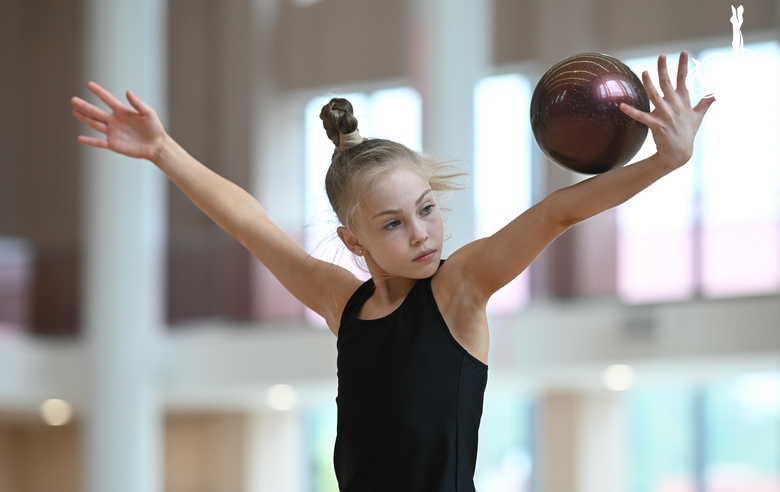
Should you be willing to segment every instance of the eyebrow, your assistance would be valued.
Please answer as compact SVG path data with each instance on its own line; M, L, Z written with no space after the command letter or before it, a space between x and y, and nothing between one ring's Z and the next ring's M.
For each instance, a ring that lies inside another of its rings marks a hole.
M385 215L390 215L403 213L401 209L388 209L379 212L372 217L372 219ZM415 202L415 206L418 206L422 202L426 195L432 191L431 189L428 189L423 192Z

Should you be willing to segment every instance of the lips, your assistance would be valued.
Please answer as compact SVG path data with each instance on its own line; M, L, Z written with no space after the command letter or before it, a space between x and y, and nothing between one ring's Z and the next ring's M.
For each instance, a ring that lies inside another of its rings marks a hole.
M418 262L419 261L426 261L432 259L435 255L436 251L435 249L433 250L428 250L424 252L419 256L414 259L414 261Z

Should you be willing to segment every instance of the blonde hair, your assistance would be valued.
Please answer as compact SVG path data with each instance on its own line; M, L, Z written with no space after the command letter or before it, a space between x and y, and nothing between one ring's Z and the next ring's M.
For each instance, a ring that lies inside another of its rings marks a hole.
M360 206L362 201L385 172L398 165L403 165L418 173L427 180L434 192L447 192L463 188L458 183L458 179L467 174L459 169L419 152L414 151L402 144L387 139L363 139L358 132L358 122L353 113L353 107L348 100L341 98L334 98L321 109L320 116L329 139L334 143L335 147L325 181L326 192L331 205L339 220L346 227L352 227L354 213Z

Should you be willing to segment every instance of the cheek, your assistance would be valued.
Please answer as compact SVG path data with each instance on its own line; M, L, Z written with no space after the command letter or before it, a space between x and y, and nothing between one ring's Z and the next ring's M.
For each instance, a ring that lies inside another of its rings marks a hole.
M433 218L432 232L436 233L438 235L443 235L443 228L444 230L442 214L437 211L437 212Z
M433 244L441 245L443 241L444 231L443 221L440 219L433 219L428 221L426 225L427 234L429 237L429 241L432 241Z

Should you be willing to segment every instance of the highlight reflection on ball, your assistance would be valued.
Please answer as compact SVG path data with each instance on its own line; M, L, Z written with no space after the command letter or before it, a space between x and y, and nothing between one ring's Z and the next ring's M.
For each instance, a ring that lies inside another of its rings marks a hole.
M536 86L532 97L530 114L532 131L537 142L546 155L556 163L573 171L585 174L597 174L625 164L640 150L648 132L647 126L631 118L620 110L619 103L625 103L648 113L650 109L649 99L639 78L624 64L617 59L608 55L592 53L584 53L569 57L555 64L542 77Z

